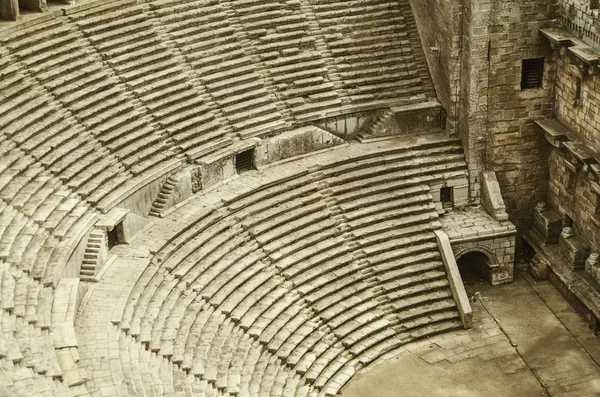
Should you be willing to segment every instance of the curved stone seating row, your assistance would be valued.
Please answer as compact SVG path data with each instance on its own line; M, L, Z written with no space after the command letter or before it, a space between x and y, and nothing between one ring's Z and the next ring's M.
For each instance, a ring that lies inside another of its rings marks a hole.
M6 310L22 322L44 332L50 326L46 308L52 307L52 291L75 244L94 222L95 206L107 208L139 181L152 177L155 170L172 161L181 161L179 154L192 152L236 133L242 137L279 131L330 112L348 111L346 94L340 87L335 65L308 2L253 2L160 0L143 4L133 1L114 2L71 12L67 16L50 15L0 37L0 261L18 278L13 289L7 281ZM302 293L278 289L280 283L309 292L317 289L325 269L342 270L338 283L356 274L359 267L348 246L344 257L337 258L334 246L346 243L340 236L339 223L318 199L314 183L309 191L299 184L288 192L279 192L270 203L282 202L281 211L257 206L267 188L222 206L223 213L212 211L216 223L198 231L197 243L207 249L206 255L195 259L201 265L191 266L176 248L164 271L146 277L152 286L141 297L148 300L157 295L147 311L135 308L131 323L151 350L166 358L170 349L189 361L179 341L178 319L170 313L186 313L191 301L186 284L203 300L242 324L239 329L263 336L263 344L277 345L292 337L293 328L282 329L281 314L307 319L298 325L310 330L309 322L315 317ZM308 247L290 243L300 236L319 244L320 253L306 270L291 263L284 269L283 260ZM279 357L271 353L260 362L267 368L277 368ZM258 374L239 385L269 386ZM313 298L318 305L336 293L333 286L327 294ZM264 314L275 316L274 322L265 323ZM273 30L263 35L260 24ZM276 222L278 233L267 230ZM263 304L264 310L249 310ZM272 264L277 257L282 266Z
M35 204L47 201L58 181L94 205L116 192L181 150L187 151L220 140L233 131L247 136L260 132L273 133L291 125L288 110L299 115L310 109L320 112L347 104L348 100L333 95L346 95L330 84L338 81L333 65L308 2L270 3L200 1L191 3L171 0L138 5L133 2L118 2L72 11L66 17L50 16L33 25L0 37L3 112L0 119L6 141L0 181L4 191L3 198L32 211ZM27 199L36 199L30 206L25 207ZM258 24L269 27L265 33Z
M38 32L32 33L19 40L19 37L8 37L2 43L27 71L37 84L41 84L46 98L48 113L57 110L62 111L69 126L59 126L56 136L38 131L38 135L54 138L60 152L48 151L52 147L46 142L38 142L47 153L42 153L35 159L40 162L65 184L87 196L99 185L109 180L125 168L110 151L111 144L113 152L125 146L121 141L112 141L112 130L127 121L124 111L129 114L129 123L136 114L127 102L127 97L121 90L118 102L112 103L93 96L98 90L104 93L115 92L114 86L115 80L103 66L99 58L92 53L79 32L66 23L55 24L55 19L41 25ZM84 128L93 134L85 134L79 139L73 140ZM33 111L28 118L47 114ZM33 156L39 153L33 149ZM115 112L118 107L122 113ZM64 74L56 75L61 70Z
M70 388L62 383L53 380L45 376L37 374L34 369L20 364L15 364L5 359L0 359L0 390L10 390L11 396L20 397L27 397L33 395L40 395L52 397L60 397L83 396L88 395L83 386L78 386L74 388Z
M126 305L120 327L150 352L170 361L179 369L207 382L222 393L245 395L265 391L266 395L277 395L285 389L334 395L356 370L409 341L424 336L457 328L461 326L432 230L439 226L427 183L436 184L465 176L464 156L460 152L460 146L447 144L386 153L329 166L218 204L200 214L197 220L167 243L137 282ZM428 178L422 179L420 168L428 167ZM357 169L361 170L364 180L359 179Z
M152 119L174 144L182 151L222 139L226 131L220 127L208 102L209 96L193 84L194 76L179 64L177 55L163 43L158 31L148 13L148 6L142 5L117 10L92 17L84 18L85 14L75 14L71 17L97 50L108 65L148 111ZM156 148L148 144L148 150L156 152ZM105 24L108 19L111 23Z
M278 96L296 117L323 110L330 106L342 104L341 95L337 90L335 75L330 76L324 56L321 52L317 37L311 35L313 29L306 13L308 9L302 6L302 2L284 2L274 1L260 2L253 1L249 2L231 2L240 22L253 44L252 48L265 65L270 79L273 83Z
M333 56L338 64L340 77L350 98L354 103L366 100L390 100L420 95L431 95L433 87L429 82L428 74L418 42L418 36L411 33L416 27L410 6L407 2L369 0L343 1L309 0Z
M200 1L190 2L168 1L159 1L150 3L169 37L180 47L185 60L193 66L200 82L205 86L207 91L224 117L236 133L242 133L246 136L253 135L253 131L274 133L288 126L278 108L277 99L268 88L256 62L246 45L244 32L235 25L233 12L229 7L229 2Z
M53 295L51 287L43 287L29 278L27 274L13 269L6 263L0 263L0 293L2 306L0 310L0 388L12 390L17 395L27 396L37 393L50 396L83 396L88 395L84 385L76 382L69 387L68 376L64 371L70 368L63 353L73 354L69 349L60 352L55 349L56 341L50 329L51 324Z
M0 38L3 54L10 55L2 65L8 99L3 133L14 138L17 147L33 157L21 157L21 171L28 161L37 160L43 167L30 168L29 181L45 169L93 203L172 154L167 148L186 150L220 139L233 130L247 137L257 131L273 133L289 125L288 108L294 114L302 114L309 109L323 111L347 105L348 99L334 97L342 94L335 84L339 79L334 68L324 66L335 62L321 43L324 32L315 24L309 2L268 3L160 0L139 5L134 2L113 3L72 11L65 17L54 16ZM397 18L400 8L390 6L381 11ZM356 18L364 11L369 17L370 7L353 7ZM386 49L391 64L400 65L404 63ZM413 49L401 47L402 54L410 56ZM374 28L366 37L380 38ZM13 174L5 174L3 179L11 181ZM380 74L383 80L393 72ZM13 148L14 157L23 154ZM393 46L396 40L383 40ZM26 69L23 77L18 69Z

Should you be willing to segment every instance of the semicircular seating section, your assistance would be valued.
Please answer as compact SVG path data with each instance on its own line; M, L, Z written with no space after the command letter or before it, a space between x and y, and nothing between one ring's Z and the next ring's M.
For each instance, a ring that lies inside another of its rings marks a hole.
M255 187L217 202L211 202L159 250L130 293L120 323L121 364L130 395L144 395L149 379L168 379L160 388L177 391L197 389L208 395L323 396L335 395L356 371L409 342L462 326L452 295L433 230L441 227L429 188L467 177L461 145L453 140L407 148L387 150L290 175L270 185Z
M430 77L421 70L424 60L408 0L358 2L346 10L338 3L323 4L315 0L203 0L195 1L167 0L147 1L119 0L92 2L66 10L64 14L48 13L28 23L0 32L0 264L3 270L3 338L10 352L0 349L0 361L12 377L1 381L16 386L36 384L34 390L68 396L63 389L54 351L50 347L51 332L48 314L54 300L53 291L76 244L93 225L100 211L106 212L141 187L179 166L249 137L276 134L325 117L435 99ZM246 337L246 330L235 324L232 332L242 333L240 351L255 352L243 368L255 368L252 360L284 377L275 356L262 352L262 343ZM254 252L248 269L264 272L272 259L262 248ZM297 275L308 289L316 275L304 272L284 274L274 263L271 269L292 285ZM255 302L225 300L225 286L214 293L238 316ZM193 389L203 388L205 379L188 378L174 370L165 372ZM268 387L271 377L253 377L253 385ZM154 345L170 339L154 330ZM333 31L332 16L345 23ZM286 381L309 387L296 376ZM323 244L323 260L333 253ZM69 389L76 395L86 394L77 387ZM371 44L385 41L385 49ZM181 272L184 267L174 265L174 271ZM185 281L195 282L190 272ZM275 324L268 331L277 334ZM254 281L250 270L245 275Z

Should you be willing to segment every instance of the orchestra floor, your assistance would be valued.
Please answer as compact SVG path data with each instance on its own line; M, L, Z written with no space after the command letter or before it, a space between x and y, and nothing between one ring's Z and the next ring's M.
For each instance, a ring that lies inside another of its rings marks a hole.
M516 397L543 396L561 397L600 396L600 343L584 321L548 282L536 282L525 275L515 272L515 283L494 287L470 277L466 277L468 294L472 296L475 324L473 330L462 330L443 334L409 346L401 354L385 359L368 370L359 372L342 390L342 397L370 397L375 388L379 397L399 396L400 389L402 397L474 397L508 395Z

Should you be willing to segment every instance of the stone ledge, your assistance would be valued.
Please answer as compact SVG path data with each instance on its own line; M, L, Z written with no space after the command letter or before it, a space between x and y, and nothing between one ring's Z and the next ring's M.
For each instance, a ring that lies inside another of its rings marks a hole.
M98 219L95 224L95 227L106 231L110 231L125 218L130 211L129 209L118 208L114 208L105 214L100 215Z
M446 271L453 297L457 305L458 310L465 329L473 328L473 315L471 306L461 278L457 263L452 250L448 236L443 230L434 230L442 258Z
M51 328L54 341L54 345L56 349L78 347L74 326L75 322L75 315L77 308L77 299L79 284L79 278L63 278L58 283L54 295L54 300L52 306L52 323Z
M564 29L559 27L552 28L548 28L540 29L540 33L547 38L553 48L558 48L565 49L572 55L577 58L581 64L585 64L588 68L588 73L591 75L599 73L598 66L600 63L600 52L597 50L589 46L578 38L574 37L571 33Z
M578 138L576 133L571 129L552 117L552 119L539 119L534 122L543 130L545 138L551 145L568 153L576 163L574 166L581 166L583 170L590 173L592 181L598 182L600 179L600 154L585 144Z

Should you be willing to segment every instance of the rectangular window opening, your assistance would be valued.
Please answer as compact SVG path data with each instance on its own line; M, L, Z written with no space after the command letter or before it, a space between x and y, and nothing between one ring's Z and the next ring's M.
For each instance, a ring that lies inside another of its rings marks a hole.
M235 160L237 173L240 174L255 169L254 164L254 148L237 154Z
M531 89L537 89L542 88L543 83L544 63L544 58L537 58L533 59L526 59L522 60L522 69L521 88L522 90Z
M108 246L109 250L113 248L115 246L119 244L119 235L118 228L123 225L120 222L119 224L115 226L112 230L108 231L107 235L108 239Z
M444 187L440 189L440 200L444 209L448 209L453 207L453 187Z
M598 9L600 6L600 1L598 0L590 0L590 8L593 9Z

